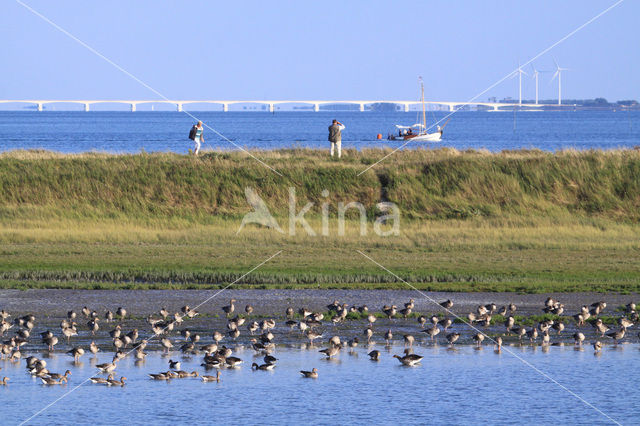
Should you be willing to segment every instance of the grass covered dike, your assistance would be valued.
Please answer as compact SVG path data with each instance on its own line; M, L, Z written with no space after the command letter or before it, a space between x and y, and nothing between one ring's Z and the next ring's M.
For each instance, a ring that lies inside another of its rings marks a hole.
M225 286L279 249L283 254L241 281L237 286L265 288L402 288L406 286L355 252L360 249L421 289L457 291L610 291L633 292L640 290L640 226L640 152L635 150L542 152L536 151L489 152L444 149L400 151L358 177L360 172L391 151L387 150L348 150L341 161L330 160L325 151L309 150L251 151L284 176L280 177L242 152L210 152L198 158L175 154L116 155L93 153L70 155L38 151L18 151L0 154L0 286L8 288L56 287L69 288L196 288ZM300 227L295 237L252 225L235 234L243 215L251 210L245 199L245 186L255 189L284 228L288 218L288 187L295 187L299 210L308 201L315 205L305 217L317 232L321 227L320 204L329 203L330 235L310 237ZM396 203L401 211L401 236L359 235L356 210L349 210L346 236L336 235L336 209L339 202L358 201L365 205L370 223L378 213L374 205L382 200Z

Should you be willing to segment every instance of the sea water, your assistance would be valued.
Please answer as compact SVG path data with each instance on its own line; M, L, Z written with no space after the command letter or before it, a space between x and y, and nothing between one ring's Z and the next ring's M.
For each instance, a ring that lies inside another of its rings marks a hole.
M0 111L0 149L4 151L19 149L41 149L71 153L94 151L118 153L154 152L159 151L185 153L193 144L188 138L189 129L194 123L194 118L184 112L42 111ZM480 112L460 111L452 115L444 130L443 140L438 143L409 143L406 148L447 146L459 149L486 149L492 151L519 149L539 149L549 151L568 149L605 149L630 148L640 145L640 111L520 111ZM387 134L396 132L395 124L410 125L420 121L416 112L292 111L271 113L267 112L204 112L192 111L191 115L206 123L204 149L235 149L328 148L327 129L334 117L346 125L343 135L343 148L399 147L404 141L387 141ZM428 112L428 125L449 116L448 112ZM382 134L383 140L376 140L377 134Z

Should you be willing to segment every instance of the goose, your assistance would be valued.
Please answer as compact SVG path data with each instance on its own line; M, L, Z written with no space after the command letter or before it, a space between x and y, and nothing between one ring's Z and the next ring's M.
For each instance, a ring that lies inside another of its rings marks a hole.
M425 333L427 333L430 337L432 342L433 340L434 342L435 336L439 334L441 330L440 329L437 325L434 325L427 329L421 331Z
M313 345L313 341L318 338L321 338L322 336L323 335L312 330L308 330L306 334L308 339L309 339L311 345Z
M460 334L456 332L453 332L446 335L446 337L447 341L452 345L460 338Z
M614 340L614 344L617 344L618 341L624 338L626 330L623 326L619 330L615 331L608 332L606 335Z
M135 359L139 361L143 361L147 355L148 354L143 351L144 350L138 349L135 352Z
M370 352L369 351L368 355L372 361L379 361L380 353L380 351L376 350L374 350Z
M127 310L122 307L118 307L118 308L116 311L116 315L119 316L121 321L124 320L127 314Z
M447 310L450 310L453 306L453 302L449 299L448 299L443 302L442 301L439 305L443 308Z
M96 377L91 377L90 379L92 383L97 384L108 384L108 380L114 378L114 376L113 374L109 374L108 378Z
M236 300L232 298L230 301L228 306L223 306L222 308L223 312L227 315L227 317L235 311L235 307L234 304L236 301Z
M254 362L252 365L252 370L259 370L268 371L272 370L277 366L274 364L270 364L268 363L260 365Z
M11 316L10 314L3 309L3 310L0 311L0 317L2 320L6 320L7 318Z
M10 381L10 378L6 377L3 377L2 381L0 381L0 386L6 386L8 385L8 381Z
M71 371L67 370L66 370L64 374L50 373L48 374L49 378L53 379L58 380L62 378L68 379L68 376L72 374Z
M403 335L403 339L406 347L407 346L412 347L415 340L414 336L408 334L404 334L406 335Z
M329 343L335 346L339 346L341 345L341 341L339 336L333 336L329 341Z
M636 304L632 302L630 302L625 306L626 310L627 313L631 313L635 311L636 311Z
M479 348L485 338L485 335L481 333L476 333L473 337L473 339L476 343Z
M48 349L49 351L53 351L54 350L54 346L58 343L58 339L56 336L52 336L52 337L45 339L44 338L44 343L47 344Z
M392 356L400 361L403 365L408 366L414 366L418 364L423 358L424 357L414 354L408 353L408 350L405 350L405 354L404 356L394 355Z
M117 362L113 361L110 363L105 363L96 365L96 367L104 373L109 373L115 370L116 368L116 363Z
M373 330L370 328L366 328L364 332L364 334L367 338L367 341L370 342L373 335Z
M171 348L173 348L173 344L171 342L169 338L164 338L161 340L161 344L163 348L163 352L165 349L167 353L170 352Z
M87 323L87 325L93 336L94 335L95 337L95 333L99 330L99 323L98 325L99 318L95 318L93 319Z
M84 306L81 311L83 315L87 318L90 316L91 311L88 307Z
M511 329L514 327L515 323L515 318L512 316L508 316L505 321L504 325L507 333L510 333Z
M216 344L219 344L220 341L223 340L224 337L223 334L218 331L215 331L212 337Z
M625 317L620 317L618 320L618 324L620 327L625 329L630 327L634 325L634 324L632 321Z
M259 325L258 322L254 321L247 326L247 328L250 332L251 336L252 335L259 329ZM291 323L290 325L288 320L287 323L288 324L292 327L298 323L296 321L292 321L292 325Z
M292 307L287 307L285 313L286 317L290 319L292 319L294 315L294 311Z
M199 315L199 312L195 310L189 310L186 314L187 317L191 319L192 319Z
M263 359L266 364L274 364L277 362L277 358L276 358L273 356L269 355L265 355Z
M107 379L107 382L109 386L118 386L122 387L125 385L125 381L128 379L125 377L121 377L120 380L111 379Z
M339 353L339 346L332 345L330 347L319 351L320 353L324 353L325 354L327 359L329 359Z
M444 331L447 331L449 327L453 324L453 321L449 318L445 318L445 320L441 322L441 324L443 327Z
M404 308L399 311L399 313L404 317L402 318L406 319L411 315L412 311L412 309L408 308Z
M437 325L439 323L440 319L437 315L434 315L430 317L430 321L432 324L433 325Z
M388 319L392 319L396 314L397 313L397 309L396 305L393 305L389 307L385 305L382 309L383 312L386 316L387 314Z
M488 314L489 312L489 310L483 305L479 305L476 309L477 315L480 316L484 316Z
M170 359L168 362L170 369L175 370L180 370L181 365L180 361L174 361Z
M392 340L393 336L393 335L390 329L385 333L384 337L387 345L389 345L389 341Z
M415 302L413 298L411 298L408 303L405 303L404 306L407 309L413 309L415 306Z
M67 379L64 377L62 377L58 380L47 377L40 377L41 380L44 385L60 385L64 383L65 384L67 383Z
M307 371L301 370L300 372L304 378L310 378L317 379L318 377L318 372L317 368L313 368L311 371Z
M538 330L536 327L532 327L531 329L526 332L527 337L529 338L531 342L532 342L537 339L538 335Z
M79 361L80 357L85 353L84 349L80 347L75 347L68 351L67 350L67 354L71 355L74 357L74 361Z
M180 351L185 354L191 353L195 353L196 349L195 343L189 342L184 344L180 347Z
M218 355L225 358L230 357L232 354L232 350L223 345L217 352Z
M609 329L603 322L599 317L594 324L594 326L596 329L601 335L601 337L604 337L605 333L610 330Z
M98 346L96 345L95 341L92 341L89 346L89 349L91 353L95 355L99 350Z
M371 328L377 319L374 314L370 314L367 316L367 320L369 324L369 328L370 326Z
M600 352L602 348L602 343L599 341L597 341L593 343L593 347L596 353Z
M202 381L205 382L220 382L220 370L218 370L216 374L216 376L206 375L201 376Z
M349 340L348 342L348 346L351 348L354 348L358 346L359 342L359 341L358 337L354 337L354 338Z
M508 310L507 306L502 306L498 314L501 316L505 317L507 316L507 312Z
M216 352L218 348L217 344L213 343L211 344L205 345L201 347L202 352L203 352L206 354L210 354Z
M559 322L554 322L554 324L552 326L553 329L556 330L556 331L559 336L561 332L565 329L565 325L561 322L557 321Z
M139 336L139 334L138 329L134 329L128 333L127 333L126 337L131 340L130 341L129 343L135 343L137 340Z
M151 379L156 380L162 381L169 380L172 378L171 376L166 374L167 373L159 373L155 374L153 373L149 373L148 375Z
M476 320L476 315L472 312L471 312L467 314L467 319L469 323L469 324L473 324Z
M160 316L162 316L165 321L167 317L168 317L170 313L169 312L166 308L167 307L162 307L159 312Z
M550 336L547 330L543 333L542 340L542 345L548 345L550 342Z
M424 328L427 321L427 318L425 316L421 315L422 316L419 316L417 320L421 327Z
M109 335L110 337L115 339L120 337L122 333L121 331L121 327L120 325L116 325L116 326L113 330L109 331Z
M232 339L232 340L236 340L240 335L240 331L238 329L234 329L236 330L229 331L228 334Z
M575 344L576 345L580 346L585 339L585 335L584 334L580 332L576 332L573 336Z
M239 358L231 356L229 358L228 356L225 360L226 365L232 368L238 368L243 361Z
M515 304L511 303L508 306L509 311L513 314L514 313L516 312L517 308Z
M180 370L174 372L178 375L178 378L199 377L199 373L196 371L188 372Z
M503 341L502 337L498 336L495 340L495 348L496 352L500 352L502 347Z
M114 316L112 311L108 310L107 311L105 314L105 319L107 323L111 323L109 322L113 321Z

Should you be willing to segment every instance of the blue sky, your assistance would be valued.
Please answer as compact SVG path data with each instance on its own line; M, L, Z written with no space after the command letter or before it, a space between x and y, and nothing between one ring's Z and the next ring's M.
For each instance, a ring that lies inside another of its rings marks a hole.
M319 1L150 1L22 0L169 98L203 99L416 99L418 74L424 77L428 100L467 100L518 66L518 60L524 62L615 2L610 0L584 1ZM0 98L81 99L153 99L157 96L36 16L13 0L3 0L0 15L0 38L2 44ZM636 25L640 14L640 1L628 0L535 62L538 69L552 70L554 59L571 70L563 76L563 98L588 98L603 96L611 100L640 98L640 33ZM485 100L489 96L517 98L517 79L506 81L478 99ZM551 74L541 76L540 98L557 98L557 83L548 84ZM534 83L530 77L525 78L524 98L534 98Z

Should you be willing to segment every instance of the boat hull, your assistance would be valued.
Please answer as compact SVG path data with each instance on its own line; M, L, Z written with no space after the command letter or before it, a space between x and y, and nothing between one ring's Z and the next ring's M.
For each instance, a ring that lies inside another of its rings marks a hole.
M413 135L408 135L404 136L404 140L409 140L419 142L436 142L441 141L442 137L442 131L439 131L439 132L423 134Z

